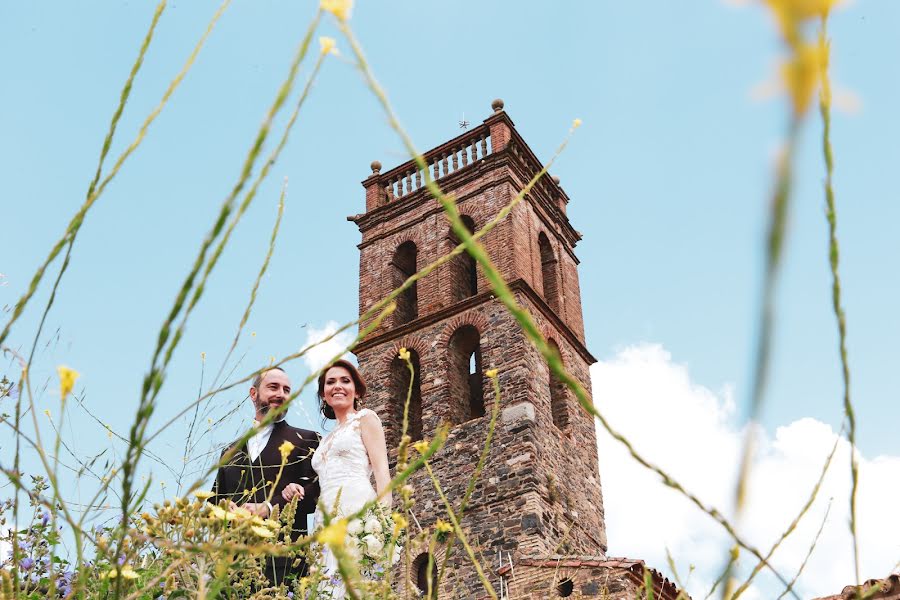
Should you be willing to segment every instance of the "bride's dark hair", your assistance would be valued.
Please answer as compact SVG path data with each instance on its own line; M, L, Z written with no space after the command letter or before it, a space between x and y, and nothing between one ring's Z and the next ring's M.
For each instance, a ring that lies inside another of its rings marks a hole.
M327 404L324 397L325 378L328 371L334 367L340 367L346 369L349 373L354 383L356 394L354 401L354 409L358 411L359 405L359 401L364 398L366 391L366 385L361 375L355 366L347 360L340 359L336 361L323 370L318 378L318 385L317 396L320 402L320 408L321 412L326 419L337 419L332 407Z

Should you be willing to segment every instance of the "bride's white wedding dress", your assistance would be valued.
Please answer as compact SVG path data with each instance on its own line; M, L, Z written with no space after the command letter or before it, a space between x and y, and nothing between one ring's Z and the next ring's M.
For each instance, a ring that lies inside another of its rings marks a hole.
M377 495L371 482L372 470L368 455L361 436L360 427L360 419L368 414L377 415L369 409L363 409L347 416L346 421L324 437L312 458L312 466L318 475L320 487L320 502L332 517L343 517L354 514L367 503L375 499ZM328 548L323 548L323 569L334 585L333 598L344 598L344 587L337 574L337 561ZM315 528L319 529L324 521L318 508L314 516Z

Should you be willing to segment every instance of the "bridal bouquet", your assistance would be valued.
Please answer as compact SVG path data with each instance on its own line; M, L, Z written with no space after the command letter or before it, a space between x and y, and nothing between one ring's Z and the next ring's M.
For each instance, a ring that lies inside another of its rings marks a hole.
M405 520L398 514L399 519L393 518L388 510L377 504L367 511L362 518L351 520L347 526L347 548L359 561L360 574L369 579L380 579L387 568L399 560L406 535Z

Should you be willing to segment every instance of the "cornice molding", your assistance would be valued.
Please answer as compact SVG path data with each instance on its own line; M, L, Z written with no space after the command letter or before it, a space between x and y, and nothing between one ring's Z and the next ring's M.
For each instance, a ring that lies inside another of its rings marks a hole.
M399 338L413 334L422 329L488 302L497 301L491 289L418 318L403 325L364 339L351 349L355 355ZM524 280L520 278L508 283L509 288L526 296L540 312L542 316L552 323L556 329L577 354L586 361L589 366L597 362L596 358L589 352L584 343L555 312L553 312L541 296Z

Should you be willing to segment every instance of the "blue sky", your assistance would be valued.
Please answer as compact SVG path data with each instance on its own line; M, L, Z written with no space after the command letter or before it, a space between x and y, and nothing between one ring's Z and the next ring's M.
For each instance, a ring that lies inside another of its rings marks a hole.
M758 306L763 240L773 161L786 125L784 98L756 99L753 90L773 78L780 50L774 28L761 6L691 1L681 2L360 2L351 21L377 75L418 147L427 149L457 134L460 119L478 122L489 114L491 99L501 96L516 126L540 158L548 159L576 116L585 122L554 170L571 198L569 217L585 239L577 246L588 347L606 363L629 347L658 343L701 387L731 391L739 415L746 402ZM50 382L37 407L58 410L54 366L65 363L83 373L76 388L92 411L120 432L131 422L156 334L222 200L234 184L242 160L316 5L312 2L243 1L230 6L180 89L84 223L34 366L34 380ZM344 217L365 210L361 182L375 158L388 167L405 159L401 144L352 65L337 58L327 62L288 145L226 251L177 353L153 423L160 423L198 395L202 351L215 372L234 333L266 247L282 180L288 178L287 207L276 252L239 349L244 371L300 348L330 321L344 323L356 316L359 233ZM86 2L74 4L18 3L0 7L0 56L4 56L0 120L0 221L3 225L0 305L13 305L83 199L112 110L152 13L150 2ZM898 161L900 83L885 66L900 50L895 30L900 4L859 0L837 10L831 22L834 85L858 98L858 108L835 114L836 186L854 396L859 420L859 449L868 458L898 455L894 425L900 418L897 385L900 289L894 266L900 250L900 206L890 173ZM818 120L807 121L797 159L795 196L778 296L778 327L764 421L769 432L808 416L837 429L842 419L840 374L830 292ZM209 2L171 2L163 16L121 123L111 156L118 156L174 76L217 6ZM72 409L70 434L81 452L97 451L108 443L104 431L80 410ZM42 286L8 342L16 349L29 346L50 282ZM181 455L179 433L156 444L155 452L176 463ZM240 426L236 418L204 442L207 451L226 441ZM219 395L218 415L241 403L242 392ZM320 27L346 49L331 22ZM309 414L315 410L311 391L300 399ZM319 425L297 409L297 424ZM307 373L299 362L291 373L297 382Z

